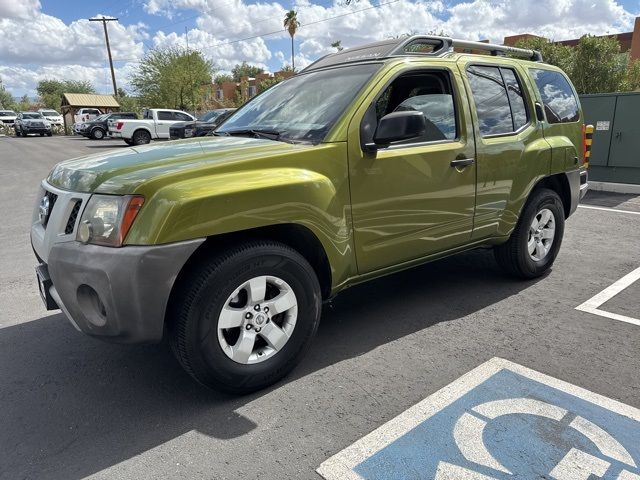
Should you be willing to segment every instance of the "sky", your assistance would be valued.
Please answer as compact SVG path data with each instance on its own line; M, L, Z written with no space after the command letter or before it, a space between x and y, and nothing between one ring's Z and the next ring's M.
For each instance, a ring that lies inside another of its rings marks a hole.
M640 16L640 0L462 0L354 0L348 5L341 0L0 0L0 79L7 90L17 97L24 95L35 97L37 82L43 79L70 79L91 81L99 93L112 93L102 24L86 20L101 15L119 18L108 26L118 85L129 91L128 79L146 52L153 48L176 45L199 49L211 60L218 71L229 71L235 64L245 61L273 72L291 63L290 37L281 24L287 10L295 9L302 25L295 37L295 67L303 67L319 57L336 50L330 44L338 40L346 48L369 42L409 33L441 32L454 37L475 40L487 39L500 44L506 35L530 33L557 40L576 38L587 33L599 35L633 30L635 16Z

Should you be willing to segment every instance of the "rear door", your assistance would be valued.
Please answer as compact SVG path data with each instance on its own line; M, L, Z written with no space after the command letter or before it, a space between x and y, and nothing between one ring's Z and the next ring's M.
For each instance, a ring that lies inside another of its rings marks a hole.
M157 119L155 123L156 128L156 132L157 138L169 138L169 129L172 124L175 123L175 112L171 111L159 110L155 113L157 114Z
M536 120L534 102L523 71L516 62L487 60L479 56L461 57L458 63L471 97L477 153L477 171L476 212L474 222L473 240L477 240L488 237L508 235L515 226L521 208L533 184L549 171L550 149L544 138L542 127Z

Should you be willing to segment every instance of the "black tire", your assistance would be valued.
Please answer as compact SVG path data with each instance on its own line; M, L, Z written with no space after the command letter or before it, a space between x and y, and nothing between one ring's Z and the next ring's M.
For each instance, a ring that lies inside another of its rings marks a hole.
M200 383L208 387L234 394L243 394L264 388L278 381L289 373L305 354L316 331L319 322L321 309L321 294L319 282L313 269L299 253L284 244L270 241L254 241L199 259L182 279L171 299L168 312L168 333L173 352L184 369ZM280 350L260 363L246 364L238 363L226 355L218 339L218 328L219 314L231 294L246 281L262 275L275 276L287 282L295 294L298 308L296 322L288 340Z
M53 133L52 135L52 132L48 132L47 135L48 137L52 137Z
M494 254L498 263L507 273L523 279L531 279L544 275L552 266L560 249L564 231L565 215L562 201L555 191L544 188L540 188L533 191L522 212L515 228L507 242L494 248ZM539 260L534 260L529 253L528 244L530 237L530 228L534 219L543 209L548 209L553 213L555 225L555 235L547 254Z
M46 134L43 133L38 134L42 137Z
M131 140L132 141L131 145L140 145L149 144L151 140L151 136L149 132L145 130L138 130L134 132L134 133Z
M131 139L123 139L126 144L130 146L134 144L133 143Z
M28 136L28 132L27 134L21 127L21 135L22 137L26 137Z
M17 126L14 126L14 133L16 137L19 137L20 136L20 132Z
M105 133L103 129L99 128L94 128L91 132L89 136L92 139L96 140L100 140L104 139L105 135Z

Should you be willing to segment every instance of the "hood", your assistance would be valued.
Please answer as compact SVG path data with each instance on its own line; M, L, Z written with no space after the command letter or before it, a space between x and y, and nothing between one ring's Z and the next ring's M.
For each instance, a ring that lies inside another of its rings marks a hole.
M276 156L311 148L312 145L291 144L263 139L240 137L207 137L205 139L165 142L153 145L125 148L79 158L62 162L55 166L46 180L52 185L62 189L78 192L91 193L129 194L134 193L144 184L160 177L179 175L181 180L188 176L205 175L210 170L225 164L255 160L261 157Z

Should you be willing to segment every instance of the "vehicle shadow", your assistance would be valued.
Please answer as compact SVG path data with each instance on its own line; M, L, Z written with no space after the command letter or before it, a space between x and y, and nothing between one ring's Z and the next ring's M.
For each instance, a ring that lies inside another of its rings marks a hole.
M4 418L0 432L0 478L22 478L79 479L133 457L192 430L220 439L234 439L250 432L258 425L234 411L280 386L343 360L359 356L389 342L439 323L461 318L516 294L534 283L514 281L497 270L490 251L477 250L354 287L325 305L322 322L311 350L301 365L284 382L265 391L242 397L229 396L200 387L178 366L165 344L153 346L131 346L113 345L89 338L75 331L60 313L27 323L0 329L0 411Z

